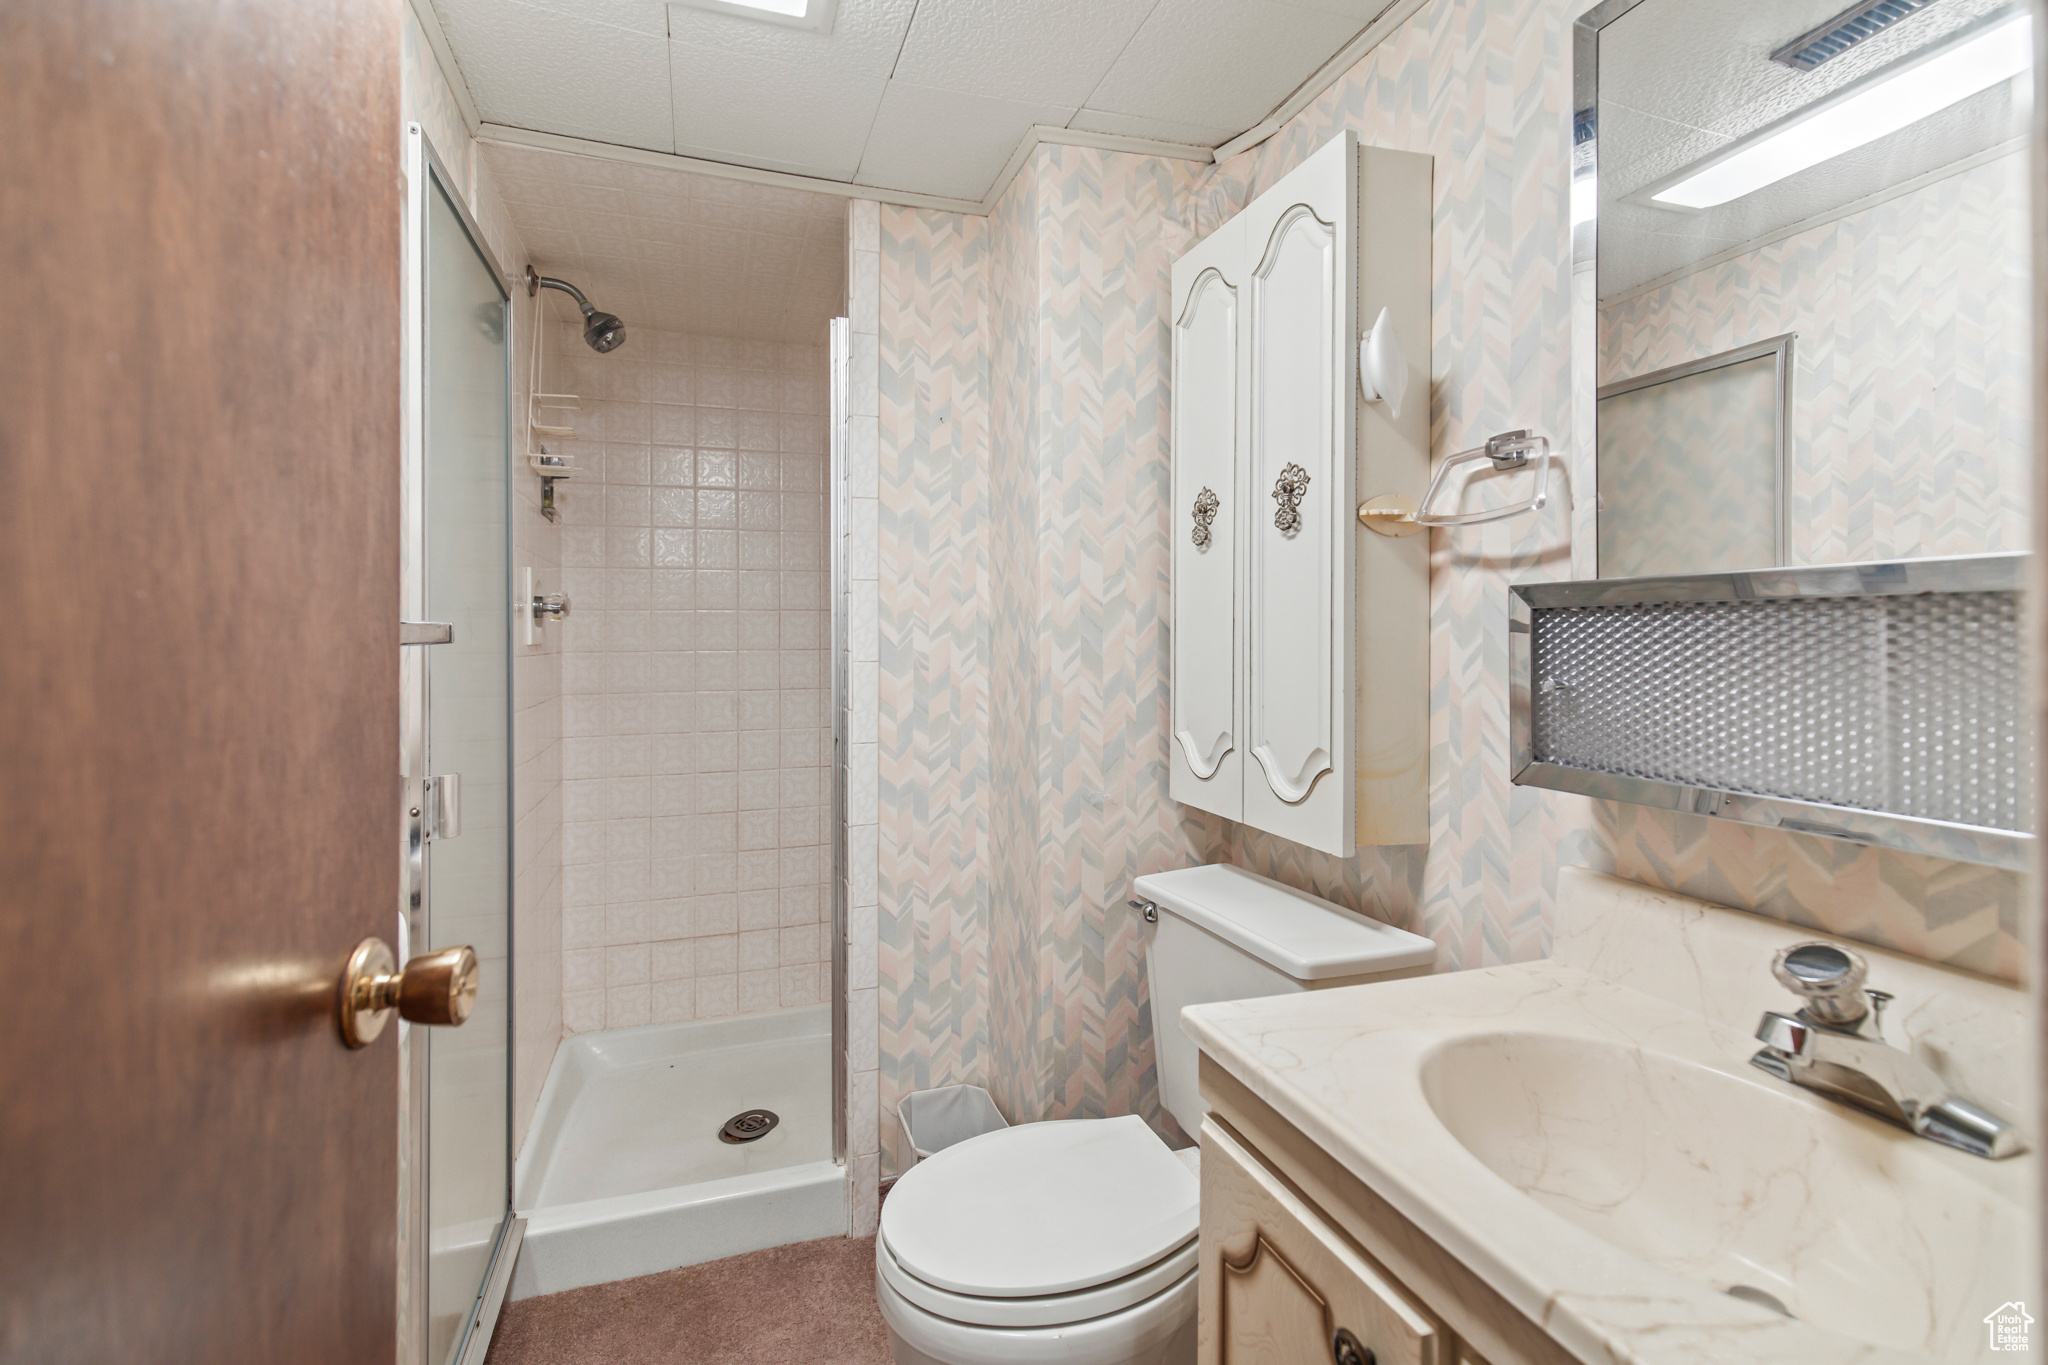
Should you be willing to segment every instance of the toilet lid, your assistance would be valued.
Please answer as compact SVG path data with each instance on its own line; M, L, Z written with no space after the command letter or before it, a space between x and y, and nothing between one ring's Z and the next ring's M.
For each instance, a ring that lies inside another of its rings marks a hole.
M956 1293L999 1298L1033 1297L1088 1288L1132 1274L1156 1263L1196 1237L1200 1182L1140 1118L1128 1116L1110 1119L1030 1123L977 1137L938 1152L909 1170L890 1191L881 1214L881 1233L899 1267L927 1283Z

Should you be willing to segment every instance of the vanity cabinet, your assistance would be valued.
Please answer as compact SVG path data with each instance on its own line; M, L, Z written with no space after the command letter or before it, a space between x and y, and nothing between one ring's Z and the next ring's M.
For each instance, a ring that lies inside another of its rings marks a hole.
M1368 1350L1379 1365L1451 1365L1441 1352L1441 1333L1427 1316L1280 1180L1212 1121L1202 1131L1199 1365L1281 1365L1330 1359L1342 1365L1365 1365Z
M1171 795L1177 800L1343 857L1362 845L1427 841L1428 537L1388 537L1363 530L1356 515L1360 500L1381 493L1418 494L1428 481L1430 157L1361 146L1344 131L1176 262L1173 275ZM1361 335L1384 315L1410 362L1407 391L1368 402L1357 379Z
M1205 1054L1200 1058L1201 1094L1212 1110L1202 1124L1198 1365L1349 1365L1332 1340L1340 1328L1350 1332L1360 1362L1368 1350L1375 1365L1581 1365L1539 1327Z

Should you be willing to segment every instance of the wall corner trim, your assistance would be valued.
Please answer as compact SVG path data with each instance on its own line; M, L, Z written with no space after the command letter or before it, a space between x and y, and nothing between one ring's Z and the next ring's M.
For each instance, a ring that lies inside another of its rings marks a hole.
M1312 74L1256 126L1216 148L1212 158L1219 163L1262 142L1283 128L1291 119L1340 80L1354 65L1424 7L1428 0L1390 0L1372 20L1342 48Z
M486 122L475 133L478 142L506 144L711 176L830 195L978 215L987 211L979 201L898 191L690 157Z
M990 213L1037 147L1041 145L1075 146L1207 163L1217 160L1216 153L1205 147L1145 138L1094 132L1050 125L1031 125L983 198L979 212L985 215Z

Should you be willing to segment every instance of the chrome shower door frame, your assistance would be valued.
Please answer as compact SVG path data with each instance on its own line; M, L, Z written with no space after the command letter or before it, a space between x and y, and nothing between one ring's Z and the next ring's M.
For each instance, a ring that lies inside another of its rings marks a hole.
M427 240L429 208L437 183L485 265L507 296L507 396L513 394L511 279L501 267L468 206L463 190L418 123L407 123L405 137L403 440L401 463L401 620L423 620L426 607L426 496ZM398 1365L447 1365L429 1358L429 1055L424 1041L407 1022L397 1022L401 1064L401 1175ZM405 962L424 938L429 914L428 844L424 822L429 708L427 646L400 648L400 860L397 958ZM449 1360L454 1365L481 1362L526 1226L511 1207L511 1117L508 1104L505 1133L507 1182L504 1215L473 1312ZM516 1007L508 983L506 1030L507 1095L510 1091ZM507 903L507 962L516 950ZM507 763L508 806L516 773ZM512 735L505 736L509 758Z
M830 388L828 485L828 540L831 672L830 699L832 748L831 795L832 861L829 875L831 904L831 951L832 1157L850 1172L848 1105L848 939L849 907L847 802L849 675L848 644L850 515L847 461L847 428L849 400L851 335L849 318L837 317L829 322Z

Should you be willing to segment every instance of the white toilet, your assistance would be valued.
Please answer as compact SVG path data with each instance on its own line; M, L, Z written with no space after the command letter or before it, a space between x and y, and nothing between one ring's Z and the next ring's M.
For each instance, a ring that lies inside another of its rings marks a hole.
M1199 1150L1171 1151L1139 1117L1028 1123L969 1139L933 1154L902 1175L884 1204L876 1246L878 1298L899 1365L1191 1365L1195 1358ZM1177 1027L1182 1007L1423 974L1435 961L1434 942L1376 922L1236 867L1214 864L1140 877L1135 889L1160 912L1147 957L1161 1101L1188 1135L1197 1134L1205 1108L1197 1089L1197 1048Z

